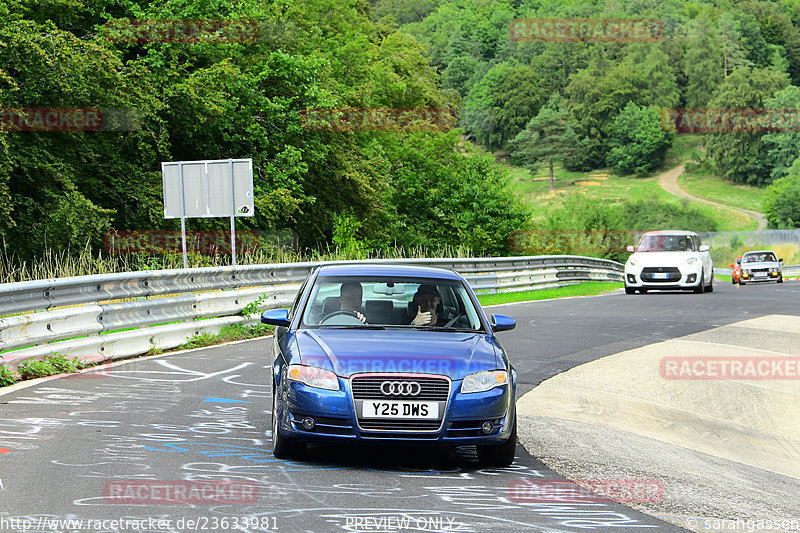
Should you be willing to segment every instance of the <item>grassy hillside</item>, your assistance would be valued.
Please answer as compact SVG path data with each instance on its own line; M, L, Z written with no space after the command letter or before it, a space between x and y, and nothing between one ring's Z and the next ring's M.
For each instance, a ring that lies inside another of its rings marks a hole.
M525 168L510 165L504 161L500 161L511 173L515 190L524 200L534 208L534 221L541 221L548 209L561 205L564 197L576 193L598 201L614 204L628 200L632 201L653 199L680 204L680 200L663 190L658 181L659 174L684 162L698 159L702 152L701 135L690 134L677 136L675 142L668 152L664 163L658 170L643 178L628 177L616 175L611 169L603 169L590 172L571 172L559 167L555 169L555 191L549 191L549 173L545 168L533 175ZM743 185L735 185L716 176L693 175L680 177L679 183L684 190L698 197L735 207L760 211L764 189ZM699 210L716 221L720 231L742 230L747 231L756 230L757 224L751 217L733 210L720 207L696 204Z

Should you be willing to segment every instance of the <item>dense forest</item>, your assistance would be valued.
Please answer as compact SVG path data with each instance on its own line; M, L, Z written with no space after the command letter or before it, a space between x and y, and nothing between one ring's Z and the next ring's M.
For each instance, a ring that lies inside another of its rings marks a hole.
M800 0L731 2L667 1L562 2L554 0L79 0L4 0L0 5L0 231L7 253L30 259L48 249L82 249L88 242L98 250L109 230L177 229L175 220L163 220L161 161L253 157L256 216L238 221L239 228L263 231L292 230L304 248L356 239L366 247L466 245L477 254L509 254L509 234L530 228L530 211L512 192L508 173L494 158L507 153L515 163L533 168L548 160L578 171L611 166L623 174L639 175L660 166L675 133L663 126L663 110L675 108L800 108ZM775 227L795 227L800 221L800 131L758 132L711 132L704 137L705 158L696 164L733 181L771 187L768 217ZM512 20L537 17L658 19L664 36L655 42L542 42L510 39ZM449 131L332 131L303 127L304 110L327 108L421 108L453 111L460 127ZM15 131L8 110L31 108L93 108L123 110L135 114L136 127L113 131ZM174 39L126 40L109 31L126 21L217 20L245 20L253 38L183 42ZM190 229L226 228L226 220L193 219ZM561 125L553 138L544 135L551 125ZM640 206L627 206L625 213L647 212Z

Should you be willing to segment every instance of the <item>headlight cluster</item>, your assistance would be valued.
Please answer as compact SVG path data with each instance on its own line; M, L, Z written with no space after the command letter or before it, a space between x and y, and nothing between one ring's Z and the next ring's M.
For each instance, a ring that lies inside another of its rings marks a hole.
M484 392L508 383L508 376L506 371L499 370L487 371L471 374L465 377L462 383L461 390L462 393L467 393Z
M630 259L629 257L628 264L629 266L634 267L638 264L636 260L631 257Z
M319 368L302 365L290 365L288 368L288 379L300 382L310 387L319 388L329 390L339 390L339 382L337 377L333 372Z
M692 265L696 263L697 262L697 258L695 257L689 257L684 263L688 265Z

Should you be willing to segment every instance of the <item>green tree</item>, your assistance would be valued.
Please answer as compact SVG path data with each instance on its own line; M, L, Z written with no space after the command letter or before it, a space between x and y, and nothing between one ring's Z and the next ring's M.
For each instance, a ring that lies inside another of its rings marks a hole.
M641 63L635 63L632 58L618 63L610 63L596 56L588 67L578 71L570 77L570 82L565 91L567 98L567 106L576 124L575 129L576 133L581 140L581 162L579 166L586 169L603 167L609 148L608 144L614 119L630 101L641 106L649 105L655 96L651 81L645 75ZM670 89L663 91L659 90L658 94L666 101L674 102L674 95L670 96Z
M800 227L800 174L791 174L774 181L767 189L763 204L764 213L770 228L783 229L792 229Z
M686 85L684 99L688 108L702 108L706 106L725 76L723 65L722 39L718 29L708 17L704 15L688 23L686 27L685 67Z
M708 157L713 161L718 173L735 182L759 185L767 183L770 178L770 169L767 163L767 148L763 139L764 133L757 131L734 132L730 131L718 131L706 135L704 141ZM744 68L735 70L719 88L710 102L708 107L723 109L760 109L765 107L766 102L788 84L786 78L780 74L768 69Z
M644 174L660 165L663 161L667 150L672 144L674 137L674 132L664 130L661 123L659 110L654 107L640 107L630 101L613 123L610 145L611 149L608 156L608 163L626 173Z
M537 74L529 67L513 60L502 63L490 69L480 81L474 85L464 103L464 113L465 129L479 143L492 150L502 148L522 130L530 118L536 115L544 100L544 91L538 84Z
M770 182L779 179L789 174L793 165L800 155L800 131L781 131L765 134L762 138L766 151L766 164L770 172ZM765 107L772 109L800 109L800 88L791 85L776 93L774 97L766 101Z
M521 163L533 173L542 161L549 167L550 183L550 190L554 190L554 165L568 157L575 148L577 137L575 133L567 111L560 108L561 99L557 94L549 100L547 105L541 109L537 115L528 122L524 130L517 135L512 143L512 155L515 160Z

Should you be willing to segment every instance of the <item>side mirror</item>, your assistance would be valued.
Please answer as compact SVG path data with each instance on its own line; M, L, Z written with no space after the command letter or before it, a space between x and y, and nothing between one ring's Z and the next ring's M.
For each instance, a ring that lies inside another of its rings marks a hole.
M701 252L706 252L710 250L710 249L709 245L705 244L701 244L703 245L700 245L699 250Z
M514 329L516 327L516 323L514 319L508 316L499 314L492 314L491 317L491 327L494 332L505 331Z
M626 247L626 251L629 253L633 253L635 252L635 248L633 245L629 245Z
M269 324L277 326L287 327L290 325L289 314L289 309L272 309L264 312L261 317L261 322L265 324Z
M783 258L781 258L780 257L779 262L783 262Z

